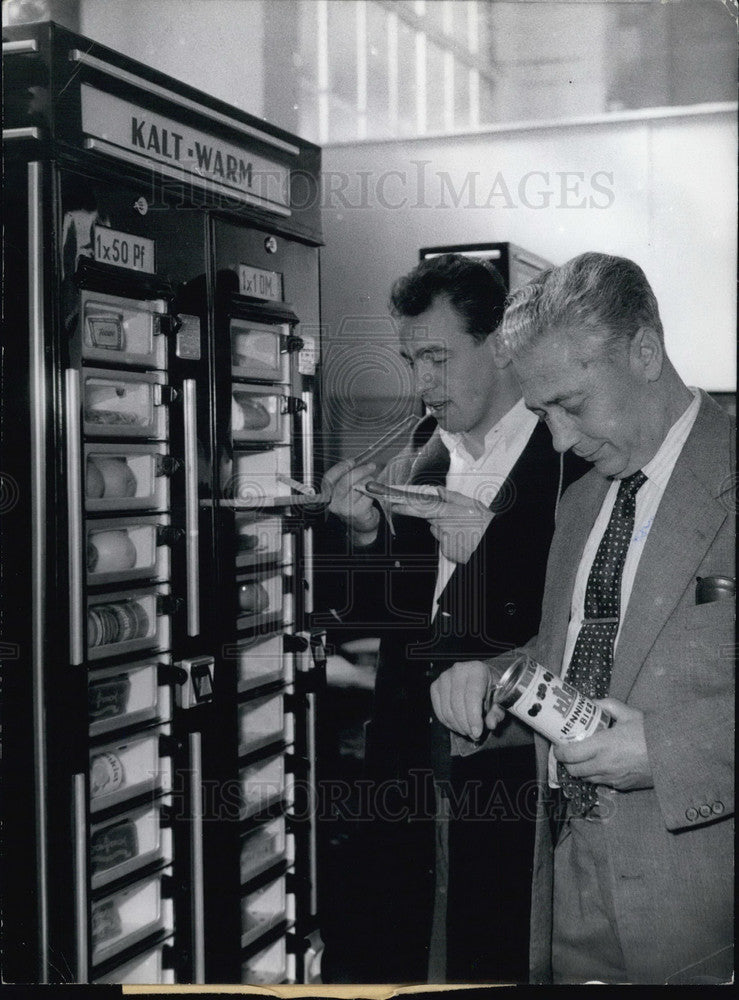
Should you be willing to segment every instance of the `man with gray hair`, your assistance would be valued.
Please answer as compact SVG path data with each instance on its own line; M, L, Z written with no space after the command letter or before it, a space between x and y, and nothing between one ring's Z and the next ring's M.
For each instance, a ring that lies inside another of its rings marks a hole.
M547 981L550 955L554 982L716 983L730 980L733 969L733 723L735 430L732 419L702 391L686 387L667 356L656 299L640 267L626 259L588 252L544 274L512 296L499 333L513 360L527 407L548 424L557 451L571 450L593 463L594 469L568 489L561 504L549 558L539 634L524 649L540 663L604 706L614 724L581 741L555 745L536 737L540 792L532 914L532 978ZM460 753L476 752L485 726L494 730L504 714L500 706L489 707L502 658L455 664L432 684L435 714L456 734Z

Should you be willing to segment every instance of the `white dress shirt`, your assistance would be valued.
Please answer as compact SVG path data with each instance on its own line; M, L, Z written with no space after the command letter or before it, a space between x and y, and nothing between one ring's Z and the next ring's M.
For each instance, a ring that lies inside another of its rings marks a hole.
M526 408L522 398L487 432L484 441L484 449L480 458L474 459L465 446L462 434L451 434L439 428L440 438L450 453L450 464L446 479L446 488L481 501L485 506L489 506L497 495L527 444L537 424L537 417ZM436 585L432 605L432 621L436 614L439 598L448 582L457 564L446 558L439 550L439 558Z
M626 554L621 581L620 602L620 622L613 648L617 645L639 563L649 532L673 469L694 424L700 405L700 392L691 386L693 399L684 412L671 427L656 454L641 470L648 478L636 494L634 532ZM605 497L600 511L584 547L573 590L570 617L562 663L561 675L565 678L584 617L584 602L588 578L598 548L607 527L617 495L620 481L614 479ZM556 761L550 749L549 762L549 783L556 787Z

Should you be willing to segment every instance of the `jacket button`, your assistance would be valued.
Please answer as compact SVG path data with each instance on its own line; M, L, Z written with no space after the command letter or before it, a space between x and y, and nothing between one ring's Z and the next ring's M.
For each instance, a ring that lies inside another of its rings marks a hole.
M686 811L685 815L687 819L691 822L695 821L699 815L697 809L693 807L689 807Z
M699 808L699 812L702 817L706 818L710 816L712 812L711 808L708 804L704 804Z
M719 801L713 803L712 808L713 813L717 815L721 815L724 811L725 807L723 803Z
M507 602L504 606L504 611L509 615L514 615L517 610L516 604L512 602Z

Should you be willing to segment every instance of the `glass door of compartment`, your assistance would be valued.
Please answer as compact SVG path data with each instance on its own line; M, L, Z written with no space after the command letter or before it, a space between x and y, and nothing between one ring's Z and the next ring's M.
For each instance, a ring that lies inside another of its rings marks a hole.
M167 360L166 337L162 330L161 317L167 310L167 303L163 300L143 301L122 296L82 290L80 309L82 329L82 357L86 360L165 369Z
M284 383L289 381L289 355L287 351L287 339L290 333L290 329L287 323L270 324L232 316L229 321L231 348L232 375L236 378Z
M284 440L287 428L283 420L285 413L285 395L277 391L235 383L232 389L232 406L231 425L233 442L279 442Z
M139 579L166 581L170 573L170 546L177 538L177 532L170 526L168 515L157 515L87 521L86 527L86 559L88 584L107 584Z
M127 738L119 738L103 745L90 748L90 809L94 813L151 791L166 792L171 790L171 768L169 758L160 756L160 737L168 731L166 726Z
M166 510L169 506L169 477L179 466L180 462L169 455L165 444L132 444L87 443L84 448L85 509L89 512L113 512L133 510Z
M131 437L166 438L168 431L167 409L165 404L168 400L164 377L156 373L115 372L110 370L84 369L83 374L83 430L86 435L100 437Z
M164 874L156 874L124 889L119 890L94 901L91 906L92 946L92 963L98 965L157 931L174 929L171 901L165 898L162 891ZM170 868L165 874L172 874Z
M169 685L160 683L160 671L171 662L170 654L160 654L158 658L93 670L88 675L88 711L90 735L94 737L114 730L155 721L168 721L171 714L171 698Z
M171 798L163 798L151 804L117 816L113 819L92 826L90 833L90 853L91 885L94 890L101 887L157 861L172 861L172 831L164 826L163 807L171 808Z

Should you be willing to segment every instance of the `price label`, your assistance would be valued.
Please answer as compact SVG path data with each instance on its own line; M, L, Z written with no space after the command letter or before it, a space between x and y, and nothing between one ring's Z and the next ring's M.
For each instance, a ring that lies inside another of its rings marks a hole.
M244 264L239 264L239 292L243 295L270 301L283 301L282 277L281 273L261 269Z
M104 263L145 273L151 274L155 273L155 242L150 239L136 236L102 226L96 225L94 229L94 237L93 244L95 260Z

